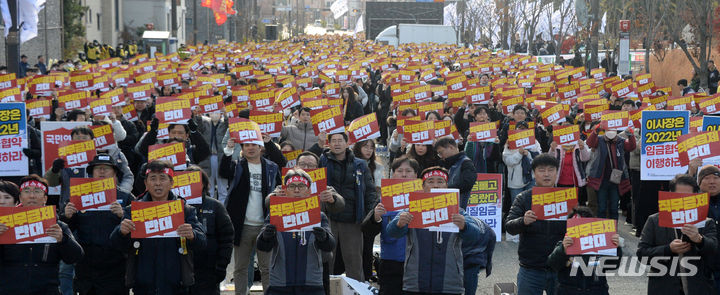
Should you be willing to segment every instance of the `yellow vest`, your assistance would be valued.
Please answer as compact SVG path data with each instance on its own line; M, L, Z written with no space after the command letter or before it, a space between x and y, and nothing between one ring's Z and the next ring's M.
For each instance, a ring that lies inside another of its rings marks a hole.
M87 57L88 59L92 59L94 60L98 58L96 48L88 48Z

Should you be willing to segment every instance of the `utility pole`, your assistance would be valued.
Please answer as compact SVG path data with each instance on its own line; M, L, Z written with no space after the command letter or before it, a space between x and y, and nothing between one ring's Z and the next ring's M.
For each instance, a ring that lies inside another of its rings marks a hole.
M193 22L193 41L194 45L197 45L198 22L197 17L197 4L198 0L192 0L193 2L193 18L192 16Z
M177 38L177 30L178 26L177 25L177 1L179 0L170 0L171 2L171 36Z
M598 36L600 24L600 17L599 0L591 0L592 24L590 38L590 59L589 63L588 72L592 69L599 68L599 57L598 50L599 36Z
M17 74L19 70L19 57L20 47L18 19L18 0L7 0L8 7L10 12L12 22L12 26L10 27L8 35L6 39L6 55L8 72Z

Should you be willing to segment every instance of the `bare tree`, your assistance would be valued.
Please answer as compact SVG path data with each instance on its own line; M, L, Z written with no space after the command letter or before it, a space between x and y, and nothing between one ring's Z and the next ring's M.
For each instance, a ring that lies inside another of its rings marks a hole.
M556 61L559 60L563 42L569 31L575 31L576 25L576 16L573 1L561 0L554 0L552 4L552 9L547 9L546 14L548 21L549 31L552 39L555 44L555 49ZM560 23L556 26L554 23L554 18L558 18ZM557 27L557 37L556 39L554 32Z
M701 88L707 89L708 85L708 70L707 66L712 47L713 27L713 12L718 5L718 0L665 0L667 4L668 15L667 20L667 29L670 39L678 44L691 64L694 70L699 76ZM689 32L688 35L692 36L692 40L685 40L684 32Z

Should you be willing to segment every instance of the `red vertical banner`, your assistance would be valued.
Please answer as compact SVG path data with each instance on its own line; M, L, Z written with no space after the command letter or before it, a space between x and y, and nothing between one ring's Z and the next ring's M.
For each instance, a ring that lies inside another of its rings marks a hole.
M313 196L306 198L298 198L274 196L270 196L270 223L276 226L278 232L289 232L310 231L314 227L320 226L321 222L321 210L318 196Z
M387 212L403 210L409 208L409 194L412 192L419 192L423 190L422 185L422 180L418 179L381 179L381 201Z
M573 244L566 249L567 255L617 255L617 247L612 242L612 238L617 232L617 220L597 218L581 218L571 218L567 220L567 227L566 236L573 238Z
M408 228L419 228L423 229L431 227L436 227L452 223L452 216L459 213L459 209L458 200L459 196L458 192L433 192L429 193L421 192L409 192L409 211L413 218Z
M178 237L176 230L180 225L184 224L184 207L181 199L170 201L151 201L147 202L133 201L131 205L131 218L135 226L135 230L131 232L131 238L135 239L150 238L171 238Z
M55 206L44 206L42 207L0 207L0 223L4 224L8 229L2 234L0 234L0 244L42 243L54 243L58 241L46 234L46 230L57 223L57 219Z
M681 228L686 224L690 224L700 228L704 226L708 215L709 207L709 197L707 193L691 193L693 194L668 192L660 191L658 196L659 216L659 224L661 227L676 228Z
M563 187L532 187L532 210L536 215L538 220L566 220L571 209L577 206L578 202L578 195L576 186L567 188Z

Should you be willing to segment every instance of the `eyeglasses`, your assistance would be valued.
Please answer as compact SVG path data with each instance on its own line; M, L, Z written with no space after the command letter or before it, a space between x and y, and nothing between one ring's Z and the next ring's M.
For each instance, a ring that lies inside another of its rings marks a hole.
M21 191L22 192L28 194L40 195L44 195L45 194L44 190L37 188L26 188Z
M296 184L291 184L287 185L287 189L290 190L298 190L307 189L307 186L305 184L299 183L294 183Z

